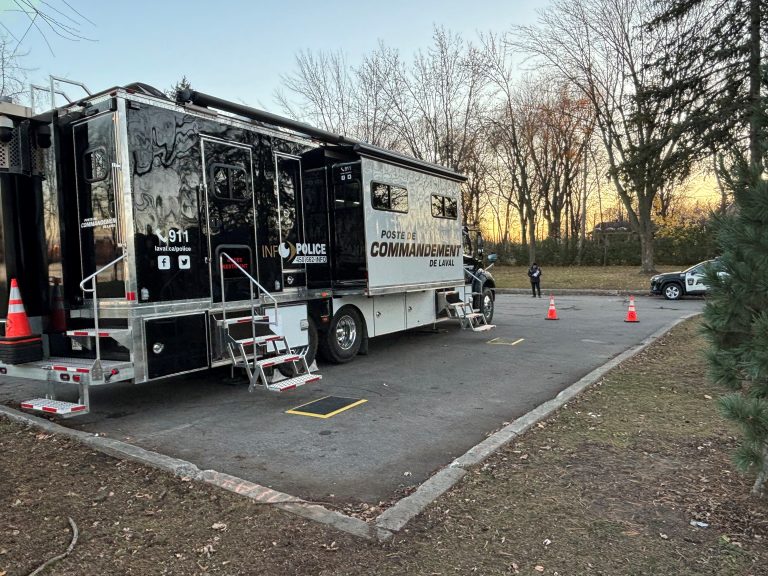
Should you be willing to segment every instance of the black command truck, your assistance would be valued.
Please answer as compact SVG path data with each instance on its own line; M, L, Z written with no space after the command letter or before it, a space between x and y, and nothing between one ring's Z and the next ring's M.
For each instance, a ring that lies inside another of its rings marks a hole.
M138 83L97 92L39 114L10 103L0 103L0 314L5 317L11 279L16 279L34 334L20 337L7 334L1 341L0 374L38 380L44 388L37 399L21 402L22 408L64 415L87 413L89 388L121 381L142 383L221 366L235 366L246 371L251 389L286 391L321 378L312 368L316 351L331 362L346 362L367 347L367 338L452 319L475 331L491 329L496 284L479 259L471 270L464 268L460 185L466 178L448 169L199 92L183 91L175 101L150 86Z

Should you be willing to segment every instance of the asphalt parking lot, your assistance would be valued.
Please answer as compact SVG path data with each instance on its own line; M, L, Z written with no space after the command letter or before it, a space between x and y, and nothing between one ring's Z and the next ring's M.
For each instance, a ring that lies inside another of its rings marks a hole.
M619 296L563 296L556 299L559 321L546 321L548 298L533 299L525 295L498 295L493 331L482 333L461 330L453 323L438 324L436 331L414 331L371 340L369 354L342 366L319 365L324 380L284 394L247 393L247 384L227 382L228 370L141 386L122 384L94 389L91 393L92 412L84 417L60 421L66 426L111 437L195 463L199 468L218 470L310 500L334 499L371 502L387 499L420 482L486 437L491 432L547 400L589 372L675 320L703 309L703 300L692 299L673 302L647 297L636 298L639 323L624 323L628 300ZM328 395L365 399L363 403L327 419L285 413L289 409ZM8 379L0 384L0 402L19 401L44 393L44 385Z

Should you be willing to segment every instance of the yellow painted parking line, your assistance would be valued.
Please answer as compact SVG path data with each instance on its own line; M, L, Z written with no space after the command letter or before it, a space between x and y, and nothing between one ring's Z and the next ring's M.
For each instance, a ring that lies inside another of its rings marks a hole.
M488 344L499 345L503 345L514 346L524 341L524 338L520 338L513 342L506 341L505 339L497 337L491 340L487 341Z
M288 414L308 416L323 419L327 419L339 414L340 413L367 402L367 399L361 399L326 414L321 414L300 410L302 408L330 397L327 396L301 405L295 408L286 411L285 413Z
M299 410L299 409L311 404L312 404L330 397L330 395L327 395L327 396L319 398L303 404L291 409L288 411L286 411L286 413L290 413L295 410Z

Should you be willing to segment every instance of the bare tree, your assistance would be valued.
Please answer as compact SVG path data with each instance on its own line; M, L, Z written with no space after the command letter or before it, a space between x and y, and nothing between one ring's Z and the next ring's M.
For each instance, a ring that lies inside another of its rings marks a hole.
M521 237L521 244L528 247L530 261L536 260L536 244L538 217L542 196L534 191L540 188L535 169L531 160L532 154L531 147L534 141L533 135L537 131L538 125L529 107L520 105L517 92L511 92L509 101L499 106L496 116L487 118L488 126L486 132L489 146L493 153L499 157L501 165L505 167L509 182L507 191L498 191L505 199L508 205L512 206L517 211Z
M278 91L275 95L278 102L288 114L296 118L304 119L326 130L347 135L355 135L350 94L354 88L354 79L343 52L312 52L305 49L296 55L297 71L282 76L282 84L293 96L298 97L298 103L292 101L284 91Z
M483 199L483 170L477 161L480 156L479 130L485 80L482 53L456 35L438 27L434 32L432 45L424 52L417 53L412 64L407 65L396 51L380 43L377 49L365 57L358 67L350 67L342 53L324 53L300 52L297 56L297 70L283 77L284 90L276 95L284 110L294 117L305 119L328 130L345 134L410 154L419 159L438 163L467 174L469 179L463 190L462 201L465 216L471 224L480 224Z
M51 54L55 54L51 39L59 38L69 41L94 41L85 35L83 28L85 23L95 26L95 24L65 0L51 0L38 2L34 0L12 0L4 3L0 11L4 16L0 21L0 27L6 36L14 41L11 55L18 55L24 42L28 39L37 36L43 40Z
M436 28L433 35L433 43L426 52L418 52L411 66L407 67L398 61L387 67L389 74L382 86L390 103L389 109L390 125L402 147L416 158L439 163L458 171L467 170L470 159L476 158L476 148L486 79L484 73L484 55L476 47L442 28Z
M9 40L7 37L0 35L0 95L10 97L16 100L25 90L25 83L27 71L21 64L20 61L24 54L20 54L16 49L17 43Z
M554 83L553 90L539 89L539 116L542 127L537 149L541 151L542 161L538 161L536 153L532 158L542 173L541 181L547 181L547 186L541 190L543 197L543 214L548 224L548 237L560 243L562 233L567 237L578 235L581 221L577 210L581 203L579 193L585 188L576 186L585 178L586 166L584 160L587 148L591 140L594 126L594 117L587 102L573 93L573 88L564 83Z
M684 102L662 102L645 97L649 91L675 81L647 67L659 51L675 45L672 41L683 25L677 21L648 31L643 25L654 16L654 0L557 0L542 12L537 26L516 28L508 38L509 43L534 55L537 60L577 87L590 104L610 165L610 176L627 213L631 224L640 237L642 271L648 273L654 271L652 213L654 200L665 182L679 180L687 175L688 167L679 161L680 144L686 137L678 127L687 110Z

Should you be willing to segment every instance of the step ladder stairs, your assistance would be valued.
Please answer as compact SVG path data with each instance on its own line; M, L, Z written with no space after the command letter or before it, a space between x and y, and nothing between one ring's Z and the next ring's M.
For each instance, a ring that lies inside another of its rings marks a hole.
M495 328L495 324L488 324L483 313L473 307L472 303L463 301L448 303L447 308L449 317L459 319L462 329L470 329L475 332L487 331Z
M271 326L279 326L279 311L276 299L268 292L232 258L224 252L220 252L220 270L223 271L225 258L250 280L250 298L251 310L249 315L232 318L227 317L226 300L222 299L222 310L223 318L219 323L223 339L234 367L244 369L249 381L249 393L259 388L272 392L284 392L314 382L321 380L322 376L311 371L304 354L294 353L284 336L271 331ZM258 289L259 295L271 300L274 307L272 317L264 312L260 298L258 304L254 294L254 286ZM275 368L282 365L288 365L293 376L274 382ZM251 333L249 337L244 338L233 335L233 326L251 324ZM257 335L256 328L259 324L270 327L270 333ZM222 272L222 294L225 294Z
M311 372L304 355L292 352L284 336L274 334L238 339L232 336L225 324L225 341L234 367L245 369L249 382L249 393L259 388L273 392L284 392L321 379L321 375ZM290 365L295 376L273 383L274 369L281 365Z
M52 357L38 363L39 367L47 372L46 380L47 384L45 397L20 402L20 408L65 417L89 414L90 410L89 388L93 385L106 384L113 380L122 380L121 371L132 375L132 367L129 362L104 361L101 357L100 339L105 338L112 338L122 345L127 345L131 337L131 328L105 328L99 326L99 309L96 288L96 277L103 272L115 266L127 256L127 251L122 254L81 281L80 288L86 294L91 294L93 310L93 327L67 330L65 334L75 342L94 338L95 359L81 358ZM57 385L75 385L78 389L78 398L76 402L59 400L57 394Z

